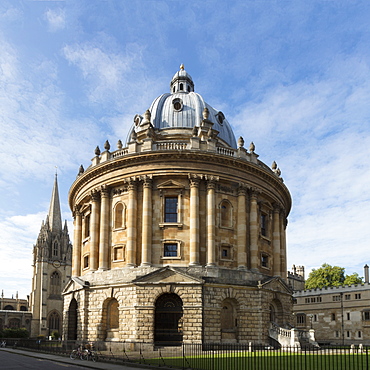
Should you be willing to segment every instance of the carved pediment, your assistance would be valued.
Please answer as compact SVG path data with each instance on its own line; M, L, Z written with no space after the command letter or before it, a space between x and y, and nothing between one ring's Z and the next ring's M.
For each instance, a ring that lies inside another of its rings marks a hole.
M157 185L157 188L160 189L184 189L184 187L181 183L171 180L169 180Z
M203 280L189 275L173 268L169 267L166 267L156 271L140 277L132 281L137 284L167 284L171 283L182 284L202 284Z
M280 292L291 294L292 294L292 291L286 283L279 277L274 277L260 284L259 286L264 289Z
M90 287L90 285L88 281L85 281L77 277L72 277L66 285L64 289L63 290L62 295L67 294L74 291L79 290Z

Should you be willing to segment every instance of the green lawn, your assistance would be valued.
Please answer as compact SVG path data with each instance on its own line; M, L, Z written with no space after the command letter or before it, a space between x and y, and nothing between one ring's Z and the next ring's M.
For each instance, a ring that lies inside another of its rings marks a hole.
M269 352L240 352L240 353L216 355L193 356L184 358L180 357L164 358L158 358L144 361L147 363L159 365L164 365L179 368L185 368L204 370L361 370L370 369L370 360L366 354L336 354L320 352L307 354L303 353Z

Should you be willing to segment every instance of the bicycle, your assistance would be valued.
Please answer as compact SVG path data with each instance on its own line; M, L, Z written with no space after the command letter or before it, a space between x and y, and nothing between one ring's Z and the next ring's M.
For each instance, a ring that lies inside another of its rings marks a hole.
M84 360L85 354L83 350L82 346L80 346L76 349L72 350L71 354L70 355L70 359L74 359L73 360L77 358L77 357L81 359L82 360Z
M87 349L85 349L83 356L84 358L82 359L86 360L90 360L90 358L93 362L97 362L98 361L98 357L97 353L93 350Z

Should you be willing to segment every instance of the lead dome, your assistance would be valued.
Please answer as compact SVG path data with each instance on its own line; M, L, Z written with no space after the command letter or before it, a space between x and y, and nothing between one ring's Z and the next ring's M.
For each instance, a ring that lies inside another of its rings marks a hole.
M176 132L176 130L183 129L187 130L189 136L194 127L199 127L203 118L203 112L206 107L208 110L208 120L213 123L213 129L217 131L220 145L233 148L236 148L236 142L234 134L230 125L224 114L205 102L202 96L194 91L194 84L192 78L186 71L182 64L179 71L175 73L170 84L170 93L165 93L156 98L152 103L149 109L151 115L152 125L155 130L167 131L170 136L174 135L178 136L187 134L184 132ZM141 115L136 115L134 119L134 124L130 131L129 140L132 136L133 132L139 132L141 123L143 118Z

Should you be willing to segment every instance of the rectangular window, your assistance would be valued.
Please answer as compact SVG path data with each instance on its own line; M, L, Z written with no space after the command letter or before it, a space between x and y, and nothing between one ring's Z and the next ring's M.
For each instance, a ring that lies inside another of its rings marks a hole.
M85 233L84 237L86 238L90 236L90 215L86 215L85 218Z
M177 257L178 255L178 244L176 243L165 243L164 246L164 257Z
M322 297L317 297L317 302L322 302Z
M360 331L358 331L358 338L362 338L362 332Z
M340 301L341 300L341 296L340 295L336 295L334 296L333 297L333 301Z
M165 200L164 222L173 223L177 223L178 203L178 198L176 197L166 197Z
M345 300L350 300L351 299L351 295L350 294L346 294L345 296Z
M347 320L350 320L350 313L347 313Z
M261 234L264 236L268 235L267 234L267 218L265 214L261 214L260 220L261 226Z
M331 320L334 321L335 321L336 317L335 319L335 313L332 313L331 316Z
M350 338L350 331L347 331L346 334L347 334L347 338Z
M335 337L338 338L339 338L339 331L335 331Z
M123 260L124 258L124 252L123 247L115 247L113 251L113 260L116 261Z
M363 318L365 321L369 321L370 319L370 311L366 311L364 312L363 313Z
M310 303L310 298L305 298L305 303Z
M268 264L269 263L268 259L268 255L262 254L261 259L261 263L262 267L267 267L265 268L269 267Z
M315 303L316 302L316 298L314 297L312 298L311 299L311 303Z
M89 256L85 256L84 259L84 268L88 268L89 266Z
M318 321L318 318L316 314L314 314L313 321L316 322Z
M361 299L361 294L359 293L357 294L355 294L355 299Z

